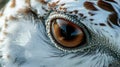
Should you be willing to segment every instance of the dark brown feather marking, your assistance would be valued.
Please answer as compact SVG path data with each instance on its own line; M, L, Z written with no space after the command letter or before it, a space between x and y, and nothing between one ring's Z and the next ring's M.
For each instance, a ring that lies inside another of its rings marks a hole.
M53 8L57 6L60 1L61 0L58 0L58 1L50 3L48 3L48 6L51 8Z
M83 17L84 15L85 14L79 13L79 16Z
M74 10L74 13L77 14L78 12L78 10Z
M89 12L87 13L91 16L94 16L96 14Z
M39 2L43 4L47 4L48 3L44 0L36 0Z
M116 3L115 0L104 0L107 1Z
M113 28L112 24L108 21L107 20L107 24L112 28Z
M99 0L97 4L98 4L99 7L107 11L111 12L111 13L108 18L108 22L107 22L110 27L111 27L111 23L118 26L120 25L118 23L119 21L117 13L114 8L111 4L106 2L102 0ZM113 2L117 4L118 3L114 2L114 0L107 0L105 1Z
M11 15L11 16L8 17L8 20L16 20L17 18Z
M118 18L117 13L112 13L114 14L109 15L109 19L113 24L118 25Z
M84 4L84 7L89 10L92 10L97 11L98 10L94 5L92 2L87 2L87 0Z
M101 26L106 26L106 24L102 23L98 24Z
M94 19L90 19L90 21L94 21Z
M22 8L24 9L20 9L16 12L23 14L27 14L31 12L31 9L29 8Z
M115 12L115 11L112 5L108 3L103 1L104 0L99 0L97 4L98 4L99 7L107 11L111 12Z
M67 8L60 7L59 9L62 10L67 11Z
M62 4L60 5L63 6L66 4L64 3Z

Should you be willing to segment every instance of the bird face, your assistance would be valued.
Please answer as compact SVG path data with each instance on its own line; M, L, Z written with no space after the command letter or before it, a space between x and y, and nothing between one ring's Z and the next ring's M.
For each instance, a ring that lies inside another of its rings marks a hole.
M1 66L4 67L119 67L120 65L120 44L119 46L120 40L120 33L119 35L120 27L120 10L119 5L120 7L120 1L114 0L92 0L88 1L84 0L70 0L66 1L62 0L12 0L10 1L9 1L5 8L2 12L3 16L2 14L0 18L1 23L0 44L1 44L0 48L1 54Z

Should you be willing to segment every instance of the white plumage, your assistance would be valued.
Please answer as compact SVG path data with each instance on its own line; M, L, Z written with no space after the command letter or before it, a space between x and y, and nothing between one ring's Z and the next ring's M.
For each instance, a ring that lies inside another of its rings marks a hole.
M1 58L0 62L2 67L120 67L120 33L120 0L109 0L111 1L105 0L10 0L6 6L5 5L5 9L0 12L0 26L1 30L0 35L0 46ZM66 14L76 16L78 17L74 19L80 20L79 24L80 23L81 23L85 25L87 29L91 31L90 33L93 33L93 37L91 38L95 38L90 40L93 42L87 43L90 47L85 51L81 49L88 47L86 46L79 48L81 51L75 52L66 52L64 48L61 50L54 46L54 42L52 42L53 40L49 36L46 29L46 24L45 24L48 19L48 15L50 20L51 19L50 12L54 12L56 11L57 13L62 12L62 14ZM102 2L106 2L106 4L110 4L113 6L111 7L106 7L108 9L105 9L102 7L98 6L98 2ZM109 18L109 16L114 13L117 14L117 21L115 25ZM86 7L85 2L91 2L94 3L88 8ZM112 11L106 10L110 9L114 8L114 11ZM91 10L92 8L96 8L98 10ZM77 10L77 13L73 12ZM83 13L83 16L79 15ZM96 45L95 47L91 47L92 46ZM90 18L91 19L93 20L91 22ZM94 15L90 15L90 13L92 14ZM79 19L84 18L81 20ZM91 7L91 6L93 6L95 7Z

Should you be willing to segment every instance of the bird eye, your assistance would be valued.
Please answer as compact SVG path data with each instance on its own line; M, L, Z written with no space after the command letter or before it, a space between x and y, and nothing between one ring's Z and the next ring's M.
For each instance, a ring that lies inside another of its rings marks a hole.
M87 46L90 39L88 38L90 38L89 33L87 29L80 21L81 20L79 20L75 18L77 17L73 16L70 15L53 12L53 14L52 12L46 21L46 29L48 36L53 44L54 44L54 46L61 50L65 51L66 52L76 52L81 50L81 52L85 47L86 46ZM83 49L81 49L82 47Z
M71 48L78 47L76 46L85 45L83 44L86 39L85 40L85 35L83 30L81 29L83 28L81 28L75 24L65 19L61 18L58 18L51 21L52 24L51 25L51 30L53 38L57 41L57 43L64 47Z

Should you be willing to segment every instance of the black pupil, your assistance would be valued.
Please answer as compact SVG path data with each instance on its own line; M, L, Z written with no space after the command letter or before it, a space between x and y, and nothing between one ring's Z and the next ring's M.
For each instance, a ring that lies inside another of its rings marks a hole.
M60 26L60 30L61 34L65 39L66 40L70 40L75 38L76 37L75 32L75 30L72 26L64 24L65 25ZM73 34L74 34L74 35L73 36Z
M58 19L57 18L56 22L58 25L60 29L60 33L63 38L64 36L64 40L71 40L75 38L76 38L79 33L78 30L67 21Z

